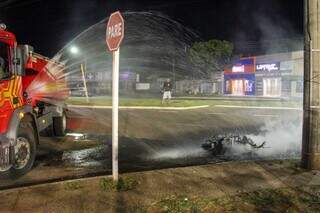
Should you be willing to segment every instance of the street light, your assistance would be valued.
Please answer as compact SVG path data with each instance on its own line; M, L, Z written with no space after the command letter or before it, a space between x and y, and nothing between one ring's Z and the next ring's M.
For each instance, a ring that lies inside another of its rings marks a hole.
M82 62L80 65L80 69L82 76L83 83L84 85L84 89L86 97L86 101L89 102L88 93L86 81L85 76L85 70L86 68L85 63L85 59L83 64ZM75 55L79 55L80 52L78 47L74 46L71 46L70 49L69 48L71 54Z
M70 48L70 52L75 55L76 55L80 52L79 51L78 47L74 46L71 46Z

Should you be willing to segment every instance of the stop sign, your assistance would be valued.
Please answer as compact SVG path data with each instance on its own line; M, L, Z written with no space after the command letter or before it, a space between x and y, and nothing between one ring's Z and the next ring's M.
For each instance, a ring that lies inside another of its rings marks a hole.
M109 51L114 51L118 49L123 39L124 35L124 21L119 11L112 13L109 18L107 25L106 34L106 41Z

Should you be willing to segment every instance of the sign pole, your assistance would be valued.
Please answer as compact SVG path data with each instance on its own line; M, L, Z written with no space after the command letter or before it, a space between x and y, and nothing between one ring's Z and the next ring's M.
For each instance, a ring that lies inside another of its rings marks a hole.
M119 101L119 61L120 49L119 47L123 39L124 35L124 20L119 11L118 11L111 14L108 21L106 28L106 41L108 49L112 52L113 56L112 83L112 173L114 181L118 181L119 177L118 168L118 123Z
M113 71L112 78L113 76L112 91L112 167L113 179L114 181L118 181L118 123L119 93L119 51L120 47L115 51L113 51Z

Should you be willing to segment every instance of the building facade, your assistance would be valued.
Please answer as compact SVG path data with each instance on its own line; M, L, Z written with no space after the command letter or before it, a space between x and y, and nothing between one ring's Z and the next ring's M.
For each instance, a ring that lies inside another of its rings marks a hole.
M303 94L303 51L297 51L293 52L268 55L260 56L256 56L256 95L266 97L301 98Z
M224 94L228 95L243 96L249 95L250 96L255 95L255 57L252 57L248 58L242 58L238 60L233 64L231 68L227 69L224 70Z
M242 96L253 95L263 97L271 97L294 98L301 98L303 94L303 51L297 51L293 52L264 55L247 58L242 58L236 61L229 69L225 69L224 74L224 94L227 95Z

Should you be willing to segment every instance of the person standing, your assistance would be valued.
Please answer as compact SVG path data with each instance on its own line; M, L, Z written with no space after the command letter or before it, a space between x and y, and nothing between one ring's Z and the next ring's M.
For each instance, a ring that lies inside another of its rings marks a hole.
M172 89L173 87L171 82L170 79L168 79L164 82L163 87L163 92L162 105L166 99L169 102L170 101L172 97L171 95Z

